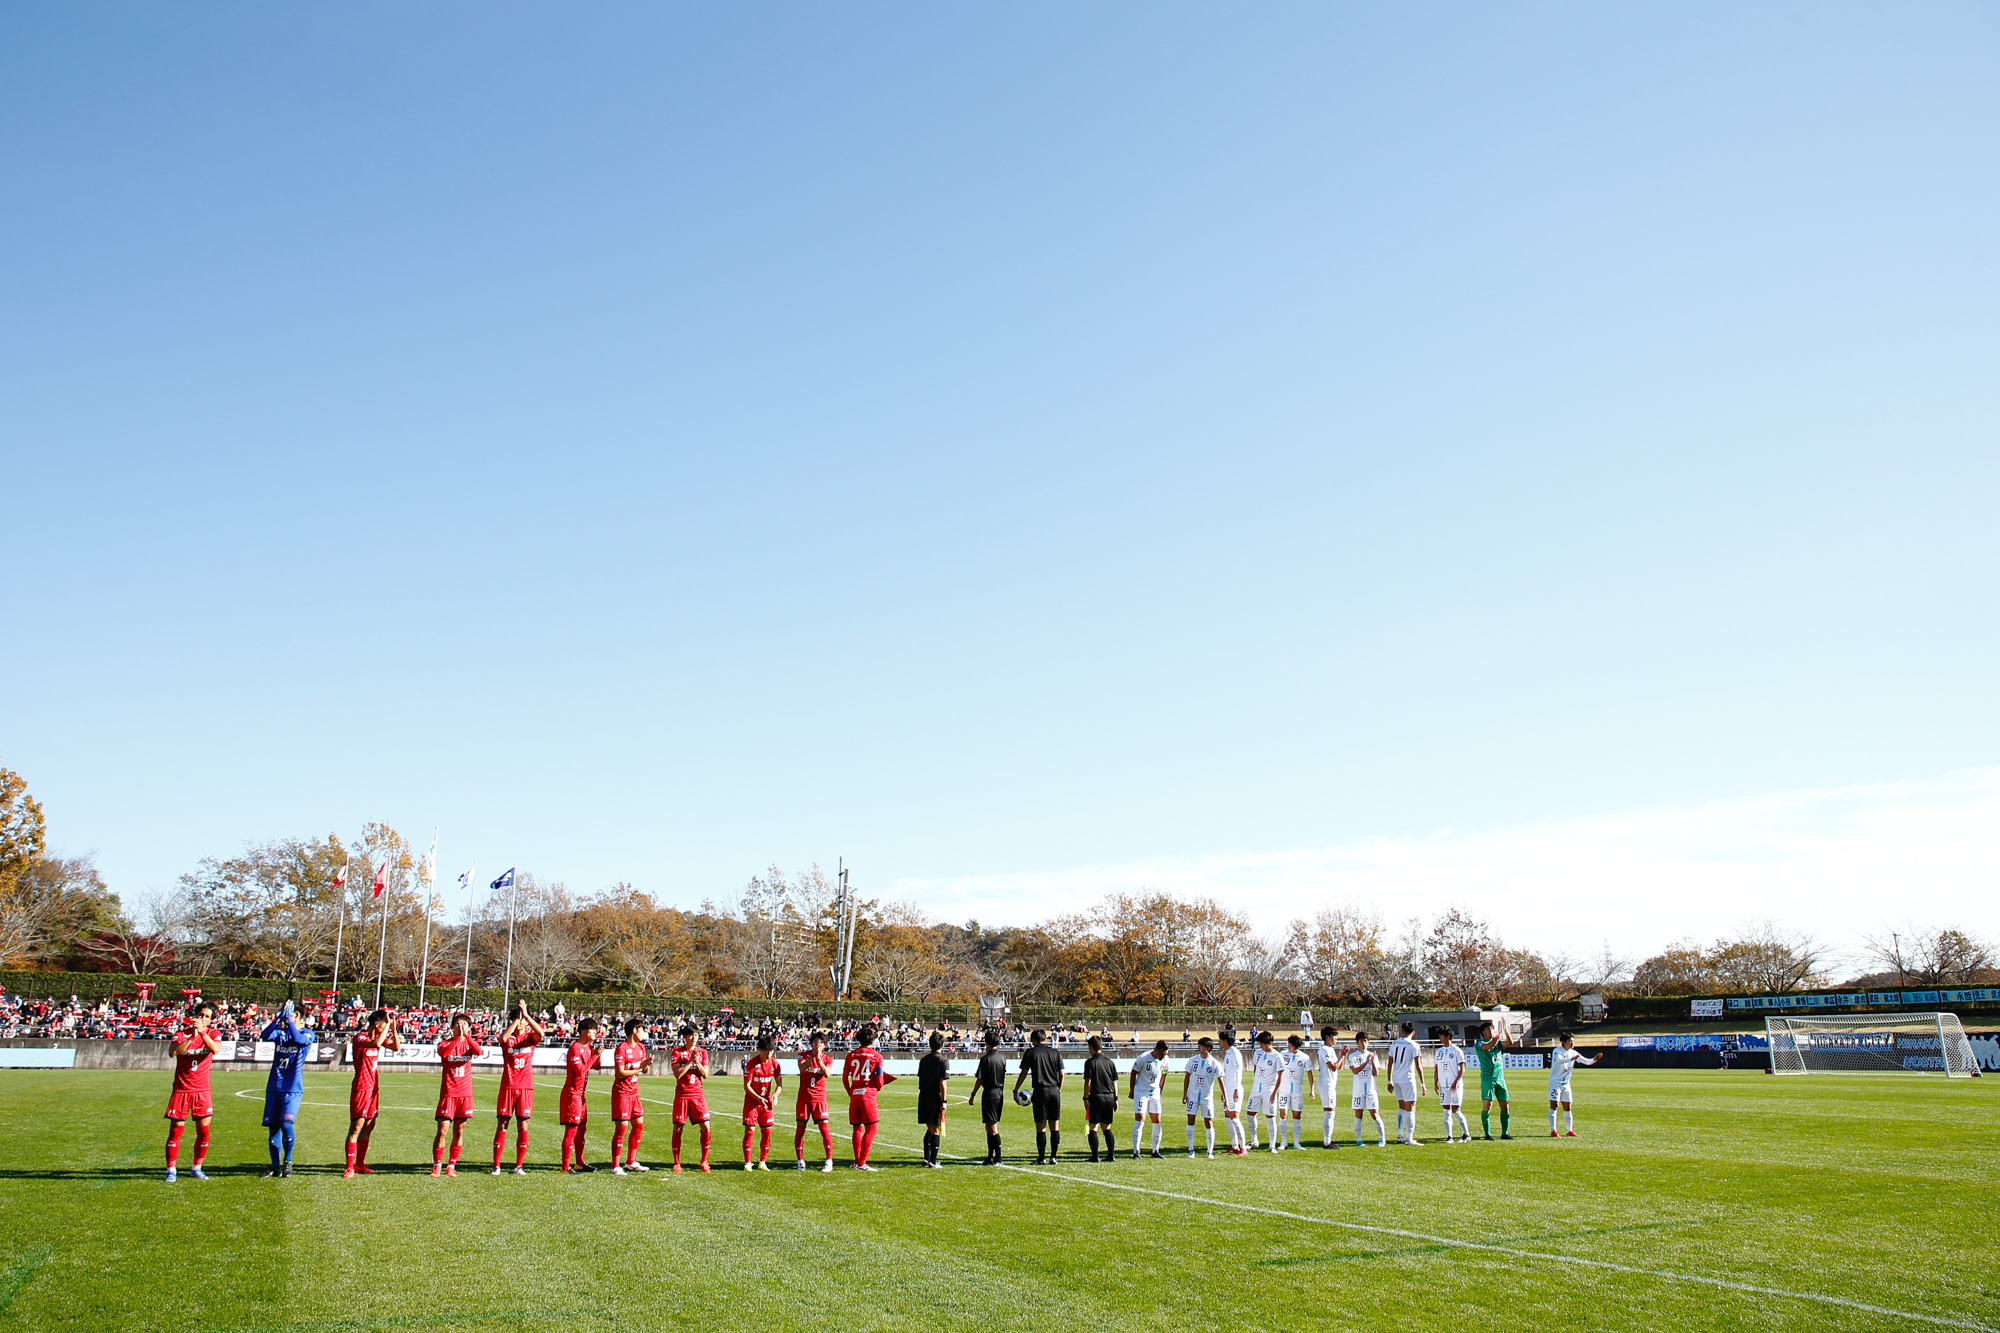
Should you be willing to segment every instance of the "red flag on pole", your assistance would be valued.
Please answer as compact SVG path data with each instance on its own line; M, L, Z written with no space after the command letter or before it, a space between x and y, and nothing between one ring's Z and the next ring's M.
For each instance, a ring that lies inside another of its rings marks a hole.
M377 870L372 883L372 890L374 898L380 898L386 887L386 881L391 859L385 858Z
M342 888L347 881L349 870L350 860L344 860L343 865L333 878L332 885L337 888Z

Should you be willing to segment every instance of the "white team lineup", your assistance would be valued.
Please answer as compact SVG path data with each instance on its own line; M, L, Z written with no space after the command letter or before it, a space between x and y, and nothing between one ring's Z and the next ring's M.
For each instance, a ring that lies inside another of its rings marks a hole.
M1449 1029L1439 1029L1428 1086L1414 1023L1403 1022L1400 1035L1383 1050L1373 1047L1366 1032L1344 1042L1333 1027L1323 1028L1317 1042L1293 1033L1280 1045L1271 1031L1258 1031L1247 1057L1231 1031L1203 1038L1178 1070L1187 1156L1215 1157L1217 1119L1229 1137L1225 1153L1241 1157L1260 1147L1259 1122L1262 1118L1270 1152L1299 1149L1308 1102L1319 1102L1322 1119L1319 1146L1333 1149L1341 1110L1351 1112L1354 1146L1366 1146L1363 1126L1372 1123L1378 1148L1390 1146L1389 1128L1382 1117L1377 1078L1386 1077L1396 1108L1395 1145L1420 1148L1417 1106L1427 1091L1437 1099L1448 1145L1473 1140L1464 1111L1466 1073L1476 1065L1479 1072L1483 1140L1492 1141L1491 1116L1496 1103L1501 1116L1501 1140L1511 1140L1511 1103L1505 1075L1506 1033L1485 1022L1472 1048L1461 1047ZM1132 1104L1131 1157L1163 1158L1164 1104L1174 1064L1164 1039L1134 1062L1127 1085ZM1548 1066L1548 1130L1550 1137L1575 1137L1573 1070L1598 1062L1575 1048L1572 1035L1564 1032ZM1344 1073L1348 1091L1343 1107L1340 1089ZM1196 1146L1198 1123L1204 1140Z

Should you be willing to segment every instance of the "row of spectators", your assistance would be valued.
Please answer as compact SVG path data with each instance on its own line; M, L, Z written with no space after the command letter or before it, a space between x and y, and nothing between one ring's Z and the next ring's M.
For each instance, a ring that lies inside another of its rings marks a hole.
M865 1018L832 1018L802 1010L785 1019L738 1020L733 1014L647 1014L618 1011L590 1013L615 1034L629 1017L642 1017L653 1029L654 1043L670 1042L684 1024L695 1026L702 1044L714 1050L752 1050L763 1036L771 1036L780 1049L803 1048L814 1031L826 1032L832 1048L852 1046L855 1034L865 1022L879 1029L878 1045L889 1050L925 1051L932 1030L944 1032L946 1051L979 1050L978 1034L947 1022L934 1029L916 1020L897 1020L880 1014ZM0 992L0 1038L120 1039L165 1039L186 1028L189 998L143 1004L133 997L87 1001L21 997ZM364 1026L369 1012L360 995L337 1007L308 999L301 1010L323 1041L346 1036ZM276 1004L217 999L215 1026L223 1040L252 1040L274 1014ZM405 1042L431 1042L448 1027L456 1006L429 1004L390 1010ZM547 1031L544 1045L566 1045L584 1015L558 1003L536 1015ZM470 1009L475 1039L488 1042L507 1026L504 1017L492 1008ZM1054 1043L1081 1045L1092 1033L1081 1023L1047 1029ZM999 1028L1002 1046L1026 1048L1031 1030L1026 1025L1004 1024Z

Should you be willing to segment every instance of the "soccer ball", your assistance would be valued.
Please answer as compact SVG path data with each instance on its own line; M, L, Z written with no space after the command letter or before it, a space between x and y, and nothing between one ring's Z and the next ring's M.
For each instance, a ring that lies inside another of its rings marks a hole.
M1025 1086L1015 1089L1014 1098L1016 1104L1024 1107L1030 1105L1032 1098L1031 1092Z

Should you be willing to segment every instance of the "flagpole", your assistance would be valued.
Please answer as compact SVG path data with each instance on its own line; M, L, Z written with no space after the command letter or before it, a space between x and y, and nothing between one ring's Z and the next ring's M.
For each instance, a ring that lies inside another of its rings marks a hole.
M462 876L462 882L466 885L468 893L465 955L462 976L461 1011L467 1008L469 989L469 974L473 933L473 900L476 864Z
M424 939L420 969L418 1009L424 1007L427 981L430 924L436 865L436 851L438 831L434 826L434 835L425 870L425 906Z
M334 992L334 1009L338 1008L338 994L340 965L344 932L345 889L351 857L347 857L334 878L333 884L336 889L339 912L336 942L336 954L333 966L332 984Z
M511 996L511 958L514 936L517 889L510 875L510 911L503 994L502 1015L506 1014Z
M382 896L382 916L378 946L378 972L376 981L373 1007L379 1009L381 1005L381 995L386 944L386 929L389 912L388 893L385 874L384 890Z

